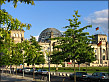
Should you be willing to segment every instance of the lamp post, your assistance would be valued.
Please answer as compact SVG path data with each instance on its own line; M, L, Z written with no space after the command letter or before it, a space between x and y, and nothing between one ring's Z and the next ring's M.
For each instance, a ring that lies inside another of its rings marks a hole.
M50 53L48 58L49 64L49 82L50 82L50 61L51 49L51 40L49 46L50 44Z
M49 43L50 49L49 60L49 82L50 82L50 61L51 49L51 39ZM50 35L50 40L53 36L53 32L51 30Z
M24 76L24 50L23 52L23 78Z
M11 62L10 64L10 75L11 73ZM11 57L10 58L11 60Z

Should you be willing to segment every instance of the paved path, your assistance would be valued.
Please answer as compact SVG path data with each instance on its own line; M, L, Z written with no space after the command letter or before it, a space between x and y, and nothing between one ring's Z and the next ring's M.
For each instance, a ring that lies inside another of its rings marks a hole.
M17 76L19 75L15 76L17 75L12 75L1 73L1 81L33 81L33 78L28 78L30 77L26 78L27 77L22 78L22 76Z

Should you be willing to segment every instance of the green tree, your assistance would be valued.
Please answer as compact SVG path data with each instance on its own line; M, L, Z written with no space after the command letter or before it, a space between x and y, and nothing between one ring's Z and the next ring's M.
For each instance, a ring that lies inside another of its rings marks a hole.
M32 36L31 36L30 40L26 40L22 42L24 54L24 59L26 64L27 62L28 66L29 64L33 64L31 65L34 66L34 64L40 64L45 62L44 56L40 54L42 54L43 53L39 50L41 50L41 47L36 40L36 38ZM33 80L34 78L34 70L33 72Z
M36 40L35 37L31 36L30 40L28 41L29 40L25 40L23 43L23 48L25 52L25 63L32 64L32 65L37 64L44 63L45 62L44 57L45 56L40 55L43 53L39 50L41 50L41 47Z
M38 49L39 52L41 49L41 47L36 40L36 38L32 36L31 36L30 40L29 40L31 44L32 45L36 46L34 47Z
M0 51L0 55L4 54L2 53L7 51L3 51L6 50L12 51L8 49L10 48L8 47L7 47L9 44L6 46L5 43L9 43L5 41L10 41L9 38L10 38L10 34L11 30L15 30L20 29L20 30L24 28L22 27L26 27L28 31L30 29L31 25L32 24L28 24L20 22L17 18L15 20L9 13L8 15L8 11L7 13L5 9L1 9L3 10L0 10L0 25L1 23L0 30L0 49L1 47ZM18 6L17 5L17 2L20 1L21 3L24 2L25 3L34 5L34 1L33 0L13 0L14 7ZM1 0L0 2L1 6L3 4L5 4L6 0ZM10 2L10 0L7 1Z
M20 29L20 30L24 28L22 27L26 27L27 30L29 30L31 26L31 24L29 24L23 23L16 18L17 19L13 18L10 14L7 13L5 9L1 9L3 10L0 10L0 25L1 23L0 30L0 55L1 55L0 59L2 62L1 61L0 65L8 65L9 61L10 61L12 60L8 58L10 58L10 54L11 56L12 54L11 50L12 51L11 49L13 48L10 48L11 44L9 43L11 43L10 39L11 41L10 34L11 30L15 30ZM30 4L34 5L34 1L32 0L13 0L14 8L18 7L17 6L17 2L20 1L21 3ZM0 3L1 7L3 3L4 4L6 4L4 3L8 1L6 0L1 0ZM11 0L8 0L9 3ZM4 62L5 60L5 64Z
M92 62L96 60L94 56L95 52L94 54L94 48L91 48L91 47L90 43L89 45L85 42L83 42L84 45L78 47L81 47L81 51L80 49L81 54L80 52L78 59L77 57L77 62L79 66L79 72L80 70L80 64L82 63L86 63L86 67L87 65L87 64ZM86 68L86 73L87 71L87 66ZM82 42L82 41L81 40L81 42ZM82 49L82 47L83 47L83 48ZM83 51L84 51L84 52L83 53Z
M1 42L0 47L0 59L1 63L0 61L0 66L6 65L4 66L9 66L11 62L11 58L10 60L11 55L9 54L13 53L11 51L11 45L13 45L12 39L10 38L8 34L10 32L6 32L5 30L5 38L4 36L5 39L3 41L3 37L1 37L0 42ZM7 68L6 69L7 71Z
M17 74L17 66L21 64L23 64L23 54L21 48L22 50L22 44L20 43L16 43L18 44L14 44L11 48L12 48L11 51L12 49L11 61L11 65L16 65L16 76Z
M54 54L49 57L51 57L51 61L50 62L54 64L56 64L56 73L58 70L58 64L62 64L63 61L64 63L64 56L63 56L61 51L54 50L53 53Z
M37 64L42 64L43 63L44 65L45 62L44 55L42 55L43 53L41 51L41 47L36 40L36 38L32 36L31 36L30 40L29 40L31 44L31 45L36 46L34 47L38 50L36 51L38 55L39 54L37 61L36 65Z
M0 10L0 25L1 23L0 30L0 47L3 47L3 43L4 39L7 39L7 35L9 39L10 35L10 30L24 29L22 28L25 27L29 30L31 26L31 24L28 24L20 22L17 18L15 20L9 13L8 15L8 11L7 13L5 9L1 9L3 10ZM21 3L25 3L34 5L34 1L32 0L13 0L14 7L18 6L17 5L17 2L20 1ZM1 0L0 3L2 7L2 4L6 4L4 3L7 2L6 0ZM11 1L9 0L8 0L9 3ZM1 51L0 51L1 54L3 52Z
M7 2L13 1L14 7L15 9L17 6L17 4L18 2L28 4L34 5L34 1L32 0L1 0L0 4L3 5L1 4L5 4L5 2L9 1Z
M94 55L93 48L92 50L90 45L89 45L92 40L92 38L94 38L93 34L92 37L91 35L90 37L88 32L83 32L83 30L89 28L87 27L92 27L92 25L88 25L84 27L80 28L79 27L80 23L81 24L80 20L78 23L78 17L80 17L80 15L78 15L78 11L75 11L75 15L73 15L74 19L72 20L73 19L68 19L68 20L70 24L69 26L65 26L64 28L68 29L63 33L63 37L53 38L56 39L57 39L57 43L56 48L59 49L57 48L61 49L58 51L61 51L61 54L63 54L62 60L64 57L64 60L68 58L74 62L74 74L75 74L75 64L76 61L80 62L84 61L82 62L87 62L89 58L90 62L93 61ZM76 82L76 75L75 75L74 76L74 82ZM59 55L58 53L57 55ZM84 57L81 57L82 56ZM60 59L61 61L61 58Z

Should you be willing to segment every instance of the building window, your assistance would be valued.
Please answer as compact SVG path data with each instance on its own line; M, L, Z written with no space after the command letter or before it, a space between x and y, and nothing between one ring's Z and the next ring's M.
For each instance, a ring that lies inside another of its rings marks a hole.
M97 59L97 55L95 55L96 60Z
M104 39L105 41L105 38Z
M20 37L22 37L22 34L20 34Z
M20 35L17 33L16 36L17 37Z
M105 56L103 56L103 60L105 60Z
M107 62L104 63L107 64Z
M16 34L14 32L13 37L16 37Z
M103 38L102 39L103 41Z
M96 49L95 52L96 54Z
M100 39L101 41L101 38Z
M103 53L105 53L105 49L103 49Z

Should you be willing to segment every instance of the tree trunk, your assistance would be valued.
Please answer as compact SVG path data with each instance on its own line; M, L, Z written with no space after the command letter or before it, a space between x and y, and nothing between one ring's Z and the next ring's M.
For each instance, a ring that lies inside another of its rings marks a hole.
M3 64L2 66L2 74L3 72Z
M6 74L7 72L7 66L6 68Z
M79 72L80 70L80 64L78 64Z
M74 82L76 82L76 77L75 66L75 59L74 61Z
M8 74L9 72L9 64L8 66Z
M35 73L34 75L35 68L33 64L33 81L35 78Z
M87 72L87 62L86 64L86 74Z
M10 75L11 73L11 63L10 65Z
M17 75L17 64L16 66L16 77Z
M58 68L58 64L56 64L56 76L57 74Z
M5 72L6 74L6 70L7 70L5 65Z

